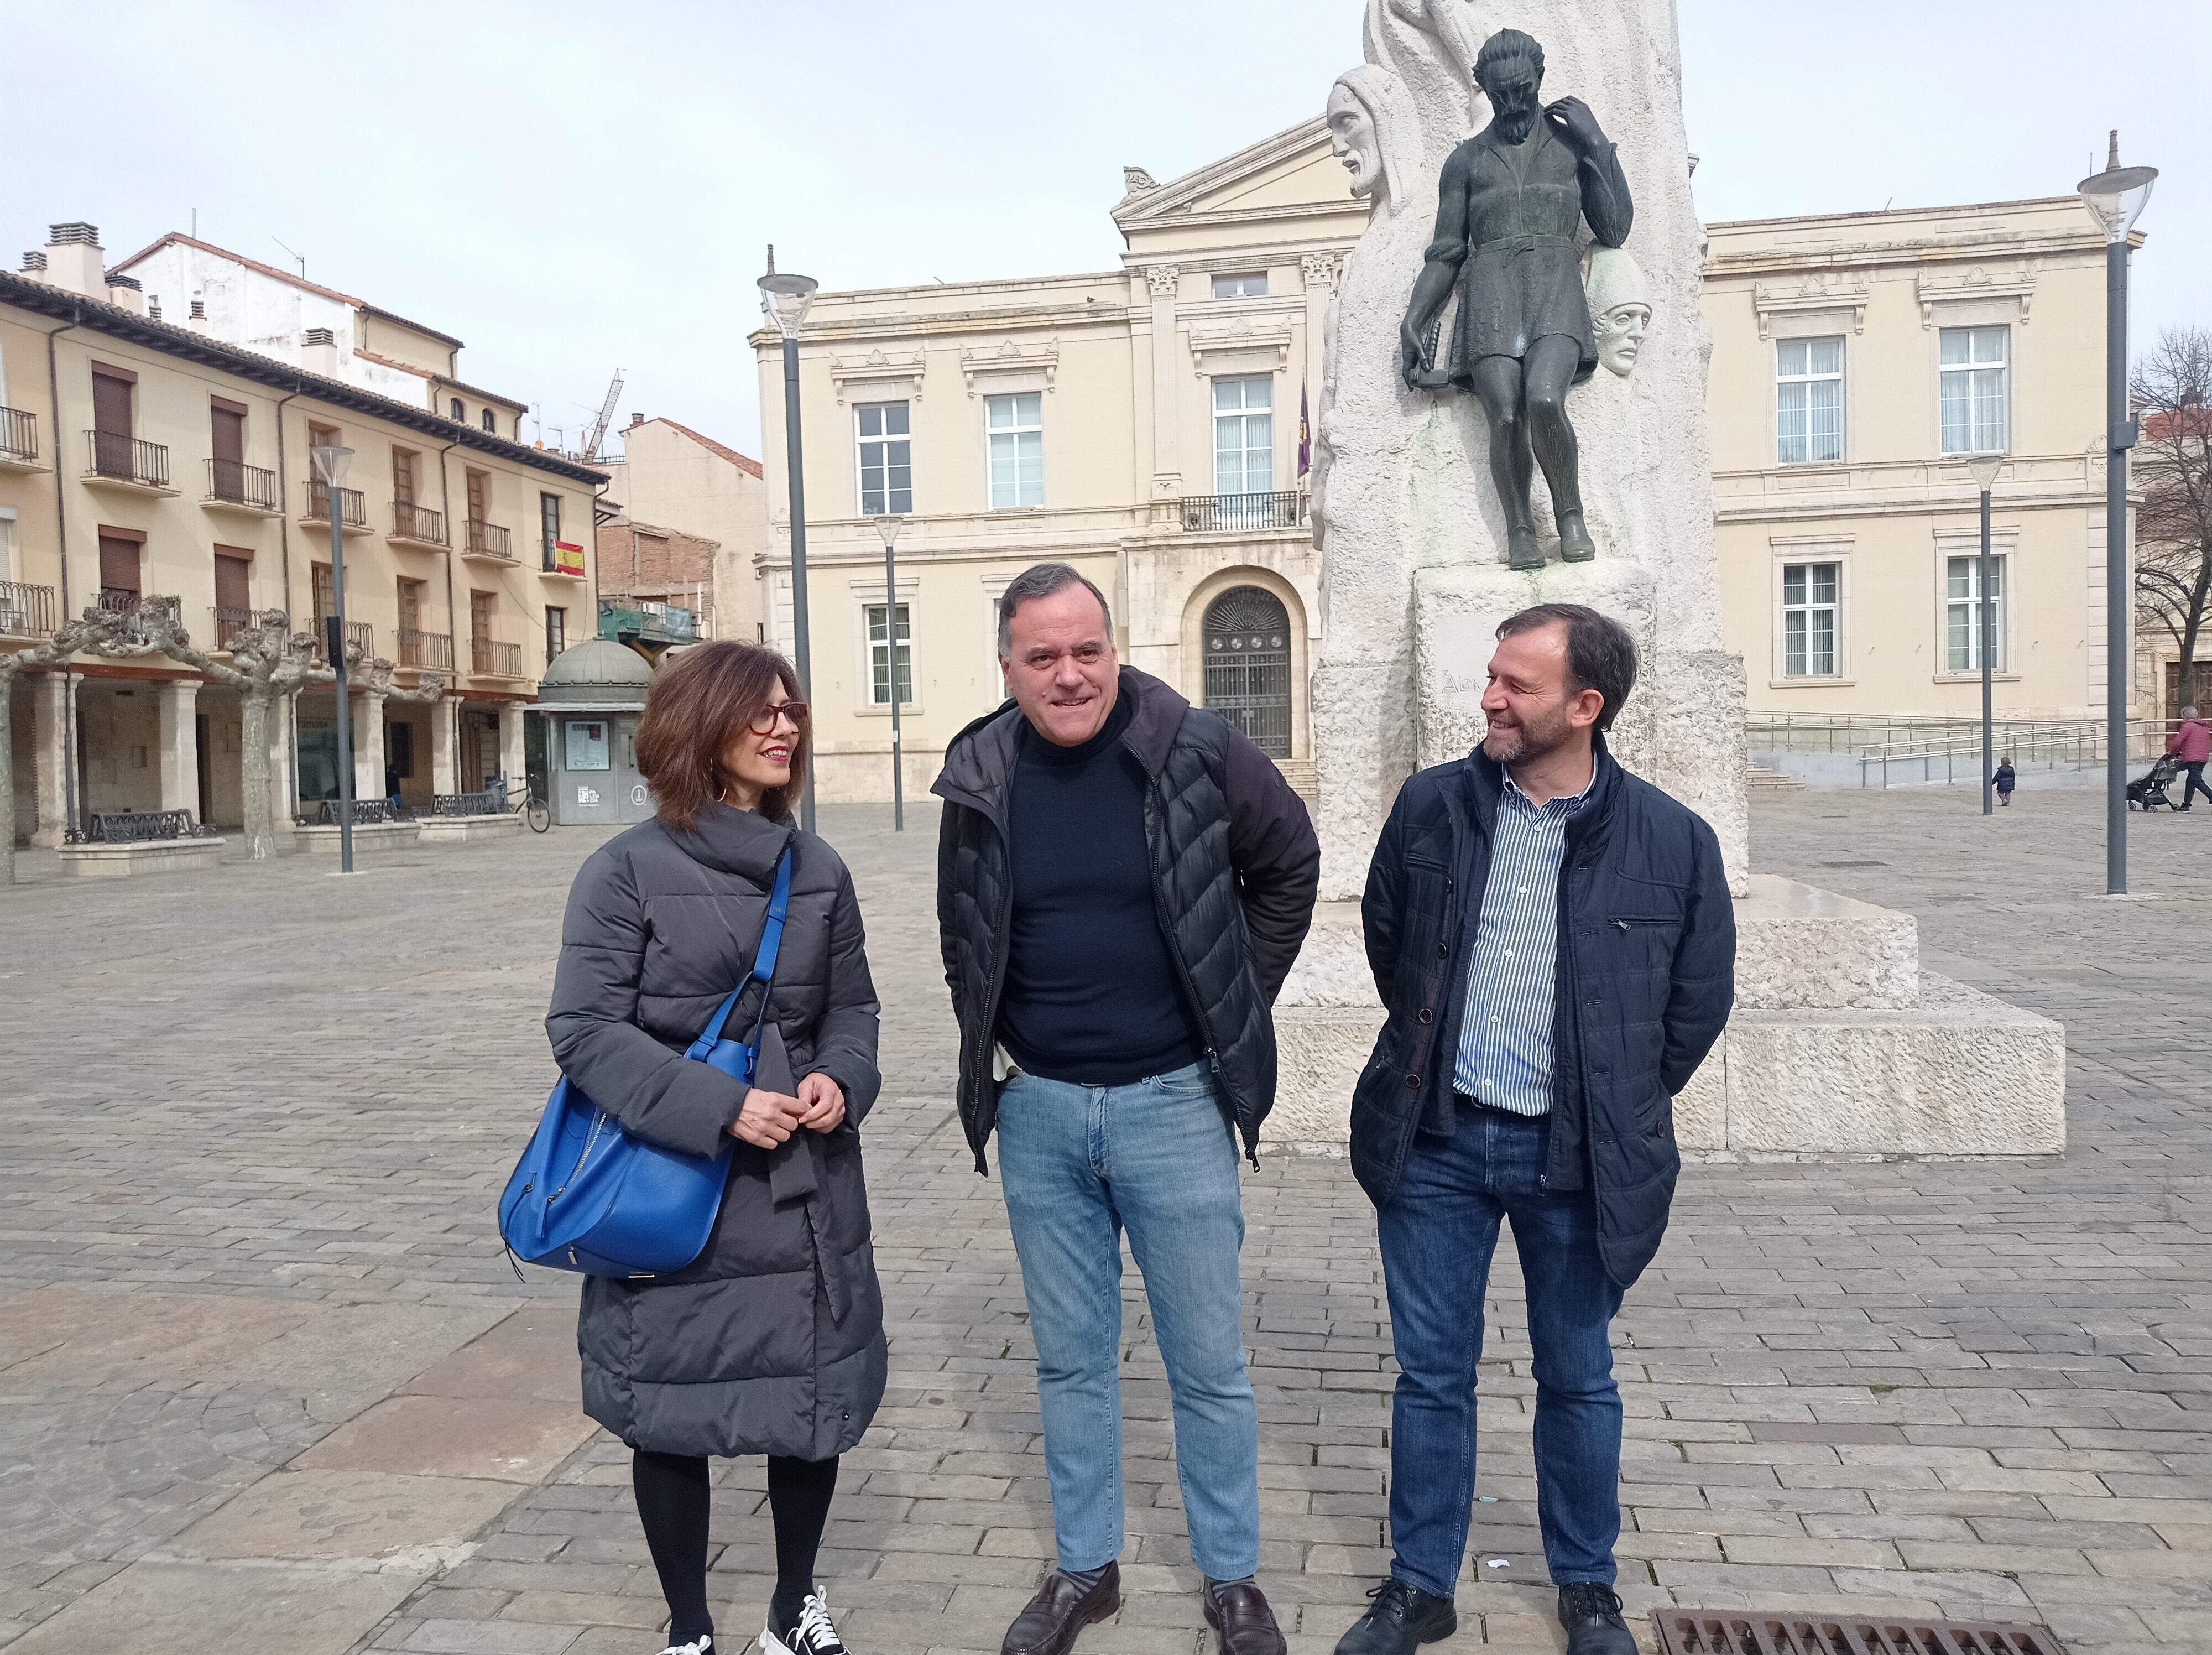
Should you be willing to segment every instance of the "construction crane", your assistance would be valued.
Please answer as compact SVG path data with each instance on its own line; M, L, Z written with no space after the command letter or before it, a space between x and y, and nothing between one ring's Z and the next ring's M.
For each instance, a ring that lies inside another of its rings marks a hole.
M582 457L586 461L599 459L601 444L611 425L624 382L622 370L617 368L585 441Z

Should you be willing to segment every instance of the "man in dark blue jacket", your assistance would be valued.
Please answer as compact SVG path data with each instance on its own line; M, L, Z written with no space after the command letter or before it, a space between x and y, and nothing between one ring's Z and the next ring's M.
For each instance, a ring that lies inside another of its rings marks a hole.
M1337 1646L1338 1655L1402 1655L1455 1629L1454 1590L1465 1555L1475 1469L1475 1384L1487 1274L1501 1220L1510 1220L1524 1277L1537 1396L1534 1429L1540 1524L1571 1655L1635 1655L1613 1584L1621 1417L1607 1329L1623 1294L1658 1250L1679 1169L1671 1104L1723 1031L1734 999L1735 921L1718 843L1702 818L1614 762L1602 739L1637 677L1634 642L1617 622L1580 605L1542 605L1504 621L1489 669L1486 741L1464 760L1417 773L1401 789L1374 855L1363 907L1366 949L1389 1019L1355 1090L1350 1124L1352 1169L1376 1205L1397 1361L1389 1510L1394 1552L1391 1576Z

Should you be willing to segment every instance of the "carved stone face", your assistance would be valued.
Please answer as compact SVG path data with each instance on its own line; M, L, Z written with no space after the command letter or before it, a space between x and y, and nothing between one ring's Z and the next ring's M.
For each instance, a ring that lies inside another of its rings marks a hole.
M1349 172L1352 194L1364 197L1375 192L1383 178L1378 134L1372 117L1361 100L1340 82L1333 88L1325 110L1333 152Z
M1527 139L1540 112L1541 72L1527 58L1514 57L1494 62L1477 83L1491 103L1498 134L1508 143L1518 144Z
M1632 371L1650 324L1651 312L1647 305L1633 302L1617 306L1593 318L1595 346L1600 363L1616 375L1626 378Z

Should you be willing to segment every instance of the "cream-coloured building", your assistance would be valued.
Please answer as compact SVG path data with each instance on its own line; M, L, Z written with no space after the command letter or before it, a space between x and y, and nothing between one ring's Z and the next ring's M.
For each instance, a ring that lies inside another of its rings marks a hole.
M310 477L309 447L331 442L356 451L338 500L349 629L410 687L436 672L449 691L435 703L403 703L357 693L351 706L359 794L383 797L388 781L415 804L525 770L524 710L548 660L596 627L591 547L599 472L484 429L479 405L457 420L420 395L410 401L215 337L204 318L152 319L145 289L104 268L96 231L72 223L19 274L0 274L0 649L21 648L82 608L175 605L194 640L216 645L254 615L280 610L308 631L331 605L331 492ZM66 671L15 675L11 767L19 831L47 845L94 812L185 809L215 825L236 824L241 810L237 695L163 660L80 660ZM302 691L273 740L278 812L336 794L337 711L331 689Z
M1304 788L1314 774L1304 684L1320 624L1319 590L1301 465L1301 412L1320 392L1323 322L1339 262L1366 218L1317 119L1164 185L1131 167L1113 216L1127 244L1121 269L1087 274L817 295L800 337L815 760L824 799L887 797L893 676L901 686L908 789L927 788L951 736L1000 700L994 603L1011 577L1042 559L1072 563L1109 595L1122 658L1235 716ZM775 542L757 558L766 636L787 651L793 637L779 335L766 328L752 336L760 368ZM896 613L887 617L884 547L872 519L898 514Z
M703 597L678 595L681 583L671 587L669 601L685 605L694 612L696 636L757 641L761 637L760 576L753 560L769 543L769 496L761 462L672 419L635 414L622 432L623 457L592 462L610 477L605 496L630 521L715 543L711 571L704 584Z
M1710 388L1718 548L1728 640L1745 655L1753 715L1975 717L1979 715L1979 491L1965 463L1970 453L2004 455L1992 496L1995 703L2000 718L2086 718L2102 711L2105 694L2105 243L2077 197L1710 225L1704 307L1714 338Z
M1300 456L1302 413L1320 394L1323 326L1339 264L1366 217L1316 120L1165 186L1133 167L1114 217L1128 244L1119 271L817 295L801 333L813 696L823 797L887 795L890 661L879 513L906 517L897 544L899 664L909 792L932 780L947 739L1000 700L992 605L1011 575L1046 557L1073 563L1110 595L1123 658L1237 717L1309 793L1312 786L1307 666L1322 621ZM2088 717L2103 700L2103 241L2075 197L2058 199L1711 225L1704 305L1715 340L1709 386L1726 637L1746 659L1753 715L1965 717L1978 712L1978 515L1965 453L1995 449L2006 457L1995 493L1997 710L2003 717ZM757 558L768 637L788 651L793 636L779 335L757 332L774 544Z

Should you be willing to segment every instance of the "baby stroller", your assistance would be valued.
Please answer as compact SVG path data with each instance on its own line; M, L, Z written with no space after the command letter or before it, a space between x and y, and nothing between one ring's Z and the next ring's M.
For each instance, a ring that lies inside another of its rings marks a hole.
M2172 754L2158 756L2152 769L2143 776L2126 785L2125 793L2129 808L2148 812L2160 807L2174 808L2166 788L2179 770L2179 762Z

